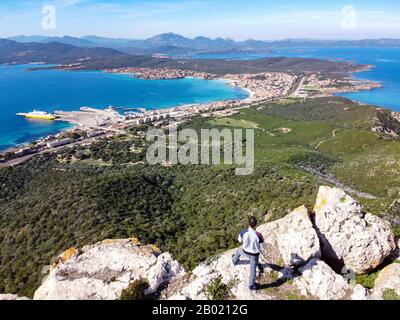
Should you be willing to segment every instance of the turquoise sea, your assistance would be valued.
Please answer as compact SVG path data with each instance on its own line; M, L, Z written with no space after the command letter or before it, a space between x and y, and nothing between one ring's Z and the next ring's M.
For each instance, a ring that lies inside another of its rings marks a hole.
M44 111L65 110L75 110L82 106L90 106L100 108L105 108L109 105L131 107L158 108L164 108L182 104L201 103L234 98L243 98L247 96L247 92L239 89L230 87L221 81L208 81L196 79L166 80L153 81L136 79L128 76L108 74L97 72L66 72L53 70L26 72L27 68L32 66L20 65L18 66L0 66L0 150L44 136L54 133L68 126L68 124L23 119L15 116L16 112L28 112L36 108ZM376 67L370 71L354 74L356 78L378 81L384 86L380 89L351 93L341 95L357 101L400 111L400 48L283 48L267 54L211 54L193 55L192 58L237 59L257 59L265 57L278 56L328 59L336 61L348 61L364 64L371 64Z
M161 80L143 80L124 75L109 74L88 71L76 72L49 70L26 72L33 65L19 65L15 66L0 66L0 151L12 146L28 142L47 135L55 133L69 126L65 123L33 120L28 120L15 115L19 112L28 112L34 109L51 112L57 110L77 110L82 106L89 106L97 108L105 108L110 105L127 107L158 108L166 108L179 105L210 102L220 100L244 98L249 95L246 91L228 86L224 81L209 81L198 79Z
M358 73L354 74L355 78L372 80L380 82L383 86L383 88L369 91L365 91L346 94L341 95L360 102L384 107L398 111L400 111L400 48L376 48L372 47L366 48L346 48L342 47L338 48L291 48L275 49L273 53L244 55L246 54L201 54L193 55L192 58L231 59L259 59L265 57L282 57L280 56L289 57L314 58L328 59L335 61L348 61L363 64L373 64L375 68L367 72Z

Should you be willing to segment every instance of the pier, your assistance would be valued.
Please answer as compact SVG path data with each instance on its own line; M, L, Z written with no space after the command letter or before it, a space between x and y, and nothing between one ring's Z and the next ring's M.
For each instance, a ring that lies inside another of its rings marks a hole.
M98 129L105 129L111 131L118 131L111 127L118 123L123 121L124 119L118 112L111 108L104 110L96 109L88 107L81 107L79 111L56 111L55 114L57 121L62 121L77 125L78 126L83 128Z

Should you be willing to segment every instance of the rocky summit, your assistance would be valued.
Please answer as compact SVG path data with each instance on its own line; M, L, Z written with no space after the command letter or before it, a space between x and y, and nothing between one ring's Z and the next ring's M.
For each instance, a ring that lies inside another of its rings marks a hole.
M197 300L214 299L312 299L331 300L348 299L359 300L397 298L400 294L400 264L395 262L399 255L399 250L389 224L382 219L364 212L360 204L340 189L322 186L319 191L313 212L308 212L307 208L303 206L294 210L282 219L261 225L257 228L266 241L260 260L257 276L260 287L256 292L252 292L247 288L249 268L248 260L243 259L234 267L231 260L235 250L229 250L202 263L191 272L187 272L167 253L161 253L157 247L150 245L141 245L138 239L107 240L79 249L71 248L59 256L52 266L49 274L35 294L34 299L118 299L121 295L134 281L141 280L146 281L148 285L143 294L162 299L193 299ZM380 271L373 289L368 289L355 282L355 274L363 274L373 269Z
M375 268L381 264L385 258L391 254L396 248L394 237L390 224L376 216L364 212L362 206L340 189L327 187L321 187L319 191L314 209L314 222L321 244L322 254L333 262L338 264L343 263L345 267L352 270L357 273L365 273Z
M320 258L321 254L320 244L316 230L313 227L307 208L303 206L296 209L283 218L279 220L269 223L260 226L258 229L265 237L267 243L263 254L267 256L272 253L273 248L278 249L280 259L281 257L285 266L297 266L302 265L312 258ZM266 260L271 260L271 257Z
M184 271L178 263L167 253L162 254L158 248L152 245L142 246L137 239L123 239L119 240L107 240L85 247L81 251L75 248L71 248L63 253L55 264L39 289L35 292L34 300L57 300L61 299L78 300L84 299L107 300L113 300L118 299L122 291L128 287L130 283L136 280L146 279L149 285L145 293L150 294L155 292L163 283L168 282L171 278L183 275Z

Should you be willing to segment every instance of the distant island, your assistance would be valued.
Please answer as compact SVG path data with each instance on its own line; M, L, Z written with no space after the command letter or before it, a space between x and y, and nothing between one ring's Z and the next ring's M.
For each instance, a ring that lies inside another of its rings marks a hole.
M56 64L63 68L93 70L101 70L115 68L135 67L140 68L159 68L182 69L200 72L206 72L221 75L232 73L249 73L290 71L295 72L344 73L354 72L365 69L366 66L358 65L347 62L334 62L326 60L316 59L292 58L278 57L244 61L224 59L168 59L164 57L149 55L131 55L115 49L98 47L86 48L58 42L42 43L22 43L10 40L0 39L0 64L13 64L38 63Z

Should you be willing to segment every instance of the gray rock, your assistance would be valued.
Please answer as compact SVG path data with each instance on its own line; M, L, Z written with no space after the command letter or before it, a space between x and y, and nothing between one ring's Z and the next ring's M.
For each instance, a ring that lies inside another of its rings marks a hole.
M192 276L187 283L175 296L180 298L185 297L192 300L207 300L209 297L207 290L208 285L218 277L222 277L222 282L230 288L230 294L236 298L234 299L247 300L267 300L271 298L262 292L251 292L248 288L249 265L245 258L235 267L232 263L232 256L236 250L230 250L201 264L192 271Z
M375 283L373 291L371 298L375 300L383 300L383 294L387 289L393 291L400 297L400 263L394 263L387 266L380 271Z
M351 300L368 300L370 299L370 295L369 290L363 287L362 285L358 284L353 288L353 292L351 296Z
M34 300L113 300L118 299L122 291L128 287L132 281L142 279L148 282L150 286L146 293L149 294L155 292L160 286L175 277L183 276L185 272L181 266L167 253L162 254L156 246L143 246L135 239L122 239L120 240L106 240L93 245L84 247L81 251L71 248L61 255L58 263L52 269L49 274L34 295Z
M304 296L308 296L310 295L321 300L334 300L345 299L349 294L351 287L343 277L337 274L324 262L318 259L313 259L299 269L300 276L294 277L294 283Z
M315 226L317 229L320 240L323 257L339 264L343 263L347 268L352 270L357 273L365 273L379 266L383 261L387 257L395 250L394 236L389 223L376 216L363 212L361 205L340 189L322 186L319 191L314 209L315 217Z
M282 219L262 225L258 228L258 232L262 233L267 243L263 252L263 254L266 258L267 262L272 263L279 263L278 259L271 259L271 250L277 249L279 250L279 254L285 266L299 266L304 264L309 260L313 258L319 258L321 255L319 239L309 217L306 207L301 206L290 213Z

